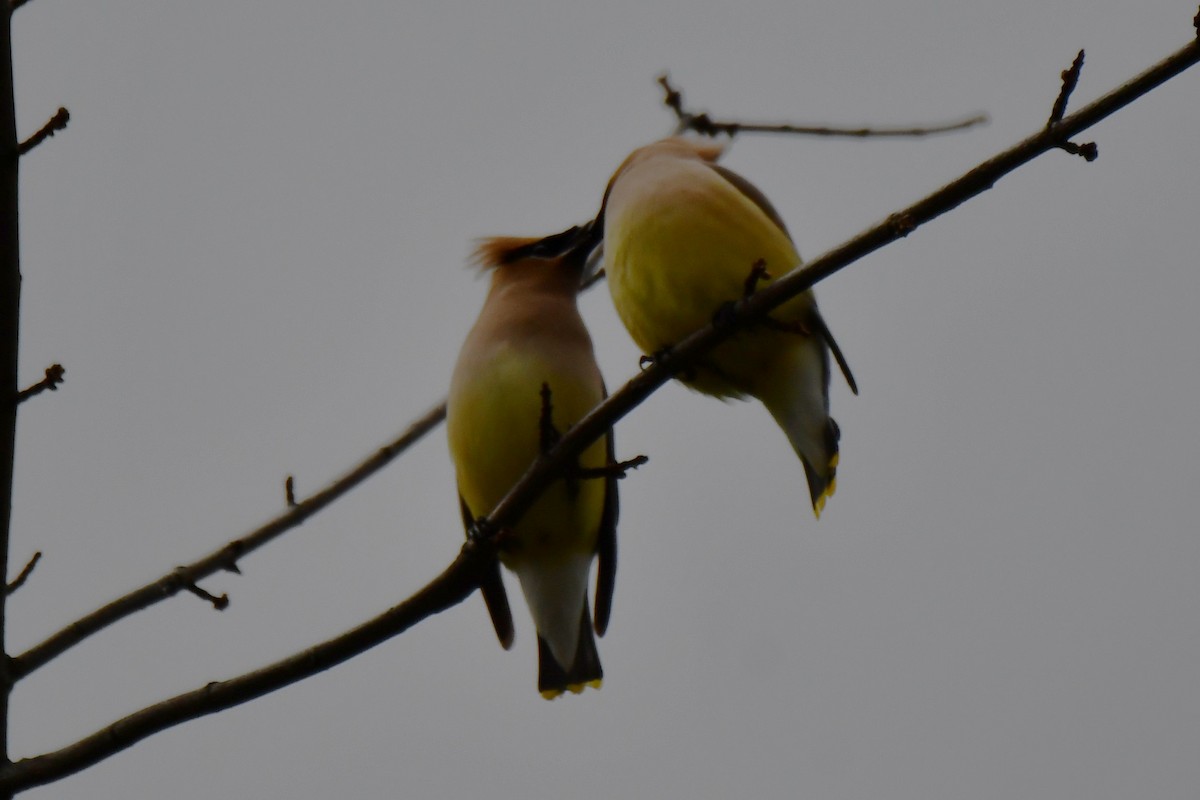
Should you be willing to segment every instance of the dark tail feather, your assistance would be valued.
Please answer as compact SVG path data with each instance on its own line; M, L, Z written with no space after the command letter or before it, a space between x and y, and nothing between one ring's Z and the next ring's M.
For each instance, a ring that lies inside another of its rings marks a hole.
M573 665L570 670L566 670L557 662L545 641L538 635L538 650L539 666L538 691L547 699L554 699L566 691L579 694L588 686L599 689L603 676L603 671L601 666L591 623L589 610L586 601L582 610L579 639Z
M595 613L593 629L598 636L604 636L609 622L615 581L617 551L616 528L619 509L617 477L613 474L605 479L605 503L597 543L597 581L595 593ZM607 438L607 458L609 464L616 464L614 437L611 429Z
M514 638L514 627L510 608L500 572L500 565L497 560L489 568L482 580L480 588L496 634L503 648L507 650L511 648Z

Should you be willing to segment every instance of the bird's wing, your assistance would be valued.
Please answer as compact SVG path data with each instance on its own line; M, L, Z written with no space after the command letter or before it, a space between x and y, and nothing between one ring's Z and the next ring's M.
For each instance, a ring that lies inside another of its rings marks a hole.
M598 635L603 636L608 626L615 583L617 548L616 530L619 508L617 477L614 473L605 477L605 494L603 510L597 542L597 557L598 561L594 619L594 630ZM607 463L616 464L614 437L612 428L607 435Z
M717 164L709 164L710 168L714 170L751 201L790 239L790 235L781 217L765 195L756 187L740 175ZM814 307L811 322L832 353L844 377L854 394L858 394L857 385L844 354L824 321Z

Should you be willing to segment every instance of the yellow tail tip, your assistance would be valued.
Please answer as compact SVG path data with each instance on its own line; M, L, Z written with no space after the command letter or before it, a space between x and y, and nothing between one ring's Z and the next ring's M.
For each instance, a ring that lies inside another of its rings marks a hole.
M836 491L837 486L836 477L831 479L824 492L817 498L813 504L814 515L819 521L821 513L824 509L828 499L834 495Z
M539 691L542 697L547 700L553 700L564 694L564 691L569 691L573 694L580 694L587 688L600 689L602 685L602 679L595 679L584 682L568 684L564 689L560 688L550 689Z

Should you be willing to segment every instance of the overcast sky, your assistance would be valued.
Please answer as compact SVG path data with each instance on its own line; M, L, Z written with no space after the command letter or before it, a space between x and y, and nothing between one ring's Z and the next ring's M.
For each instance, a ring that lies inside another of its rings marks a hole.
M1200 786L1200 545L1195 514L1200 468L1197 223L1200 218L1200 71L1192 70L1092 130L1097 163L1053 152L1005 179L985 195L818 286L822 310L860 380L860 398L835 379L831 404L843 432L839 492L815 523L800 465L766 411L667 387L617 427L619 455L649 454L651 462L621 484L620 566L602 690L547 703L536 694L534 633L520 605L514 650L500 650L478 597L328 673L239 708L168 731L30 798L566 797L1047 798L1182 798ZM740 138L724 162L771 196L805 255L814 257L1042 126L1075 51L1088 50L1075 108L1171 53L1191 37L1195 3L1166 0L595 2L33 1L14 16L18 118L24 136L65 104L71 127L22 160L23 382L61 361L67 385L20 408L13 571L39 548L46 557L10 605L9 650L19 653L85 612L249 530L282 510L287 473L303 497L370 453L443 397L457 350L481 304L487 283L463 265L475 236L551 233L593 215L609 175L628 151L671 130L654 77L668 69L691 105L725 116L845 124L934 122L986 110L990 126L945 138L881 142ZM104 631L22 682L13 697L13 756L54 750L146 704L268 663L361 622L415 591L455 556L463 533L442 429L390 468L297 531L202 585L233 600L223 614L185 594ZM610 387L636 373L638 355L600 286L582 301Z

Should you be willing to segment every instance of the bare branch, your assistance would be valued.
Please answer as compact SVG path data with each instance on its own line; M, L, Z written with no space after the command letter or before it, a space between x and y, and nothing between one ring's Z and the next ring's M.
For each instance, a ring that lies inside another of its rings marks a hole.
M57 132L66 128L70 118L69 111L65 107L61 107L47 122L41 129L28 139L18 145L17 152L20 157L24 155Z
M739 329L757 322L773 309L832 274L991 188L1000 178L1058 145L1060 140L1085 130L1200 60L1200 41L1194 41L1141 75L1059 122L1053 132L1044 129L978 166L956 180L768 286L736 301L727 317L686 337L573 426L532 466L487 517L475 520L481 535L472 535L454 562L440 576L407 601L343 635L257 671L198 689L141 710L63 749L0 767L0 792L15 792L75 773L166 728L243 703L341 663L430 616L459 603L477 589L484 570L490 567L496 554L496 541L524 512L544 488L567 472L580 453L667 380ZM48 656L32 653L49 645L52 639L12 663L15 674L21 676L121 614L60 645ZM440 406L406 434L406 438L423 424L422 432L441 421L445 409ZM206 575L226 564L227 548L209 557L214 562ZM296 512L306 508L316 497L297 506ZM240 540L231 544L241 555Z
M10 662L10 675L15 682L79 642L119 620L185 590L191 591L198 581L221 570L237 572L237 560L298 525L384 467L444 419L446 406L442 403L411 424L404 433L325 488L264 525L197 561L179 568L77 620Z
M0 792L14 793L72 775L163 730L186 721L225 710L327 670L400 633L424 619L460 603L476 590L485 571L495 559L495 548L488 543L468 543L444 572L407 600L346 633L263 668L225 681L215 682L142 709L62 749L0 767Z
M39 382L19 392L16 400L18 404L46 390L57 391L57 387L64 382L65 368L60 364L54 364L45 369L45 377Z
M10 10L14 11L19 8L26 4L30 0L10 0Z
M15 579L6 585L5 590L5 595L11 595L24 585L24 584L42 557L42 551L36 551Z
M294 478L292 475L288 475L285 480L285 497L286 505L290 508L294 508L297 504L294 489Z
M986 123L988 119L987 114L977 114L957 121L919 126L885 127L840 127L821 125L806 125L787 123L751 123L736 121L714 121L707 112L693 113L684 108L681 92L674 88L665 74L657 78L665 93L664 104L671 108L677 119L676 134L691 130L699 134L711 137L723 134L733 137L740 133L760 133L862 138L904 137L913 138L961 130Z
M11 34L11 15L0 14L0 232L0 367L0 576L7 577L12 513L12 499L17 411L21 280L19 239L17 139L13 85ZM0 668L0 764L7 763L9 755L9 699L13 681L5 670ZM0 592L0 667L7 658L5 629L7 592Z

